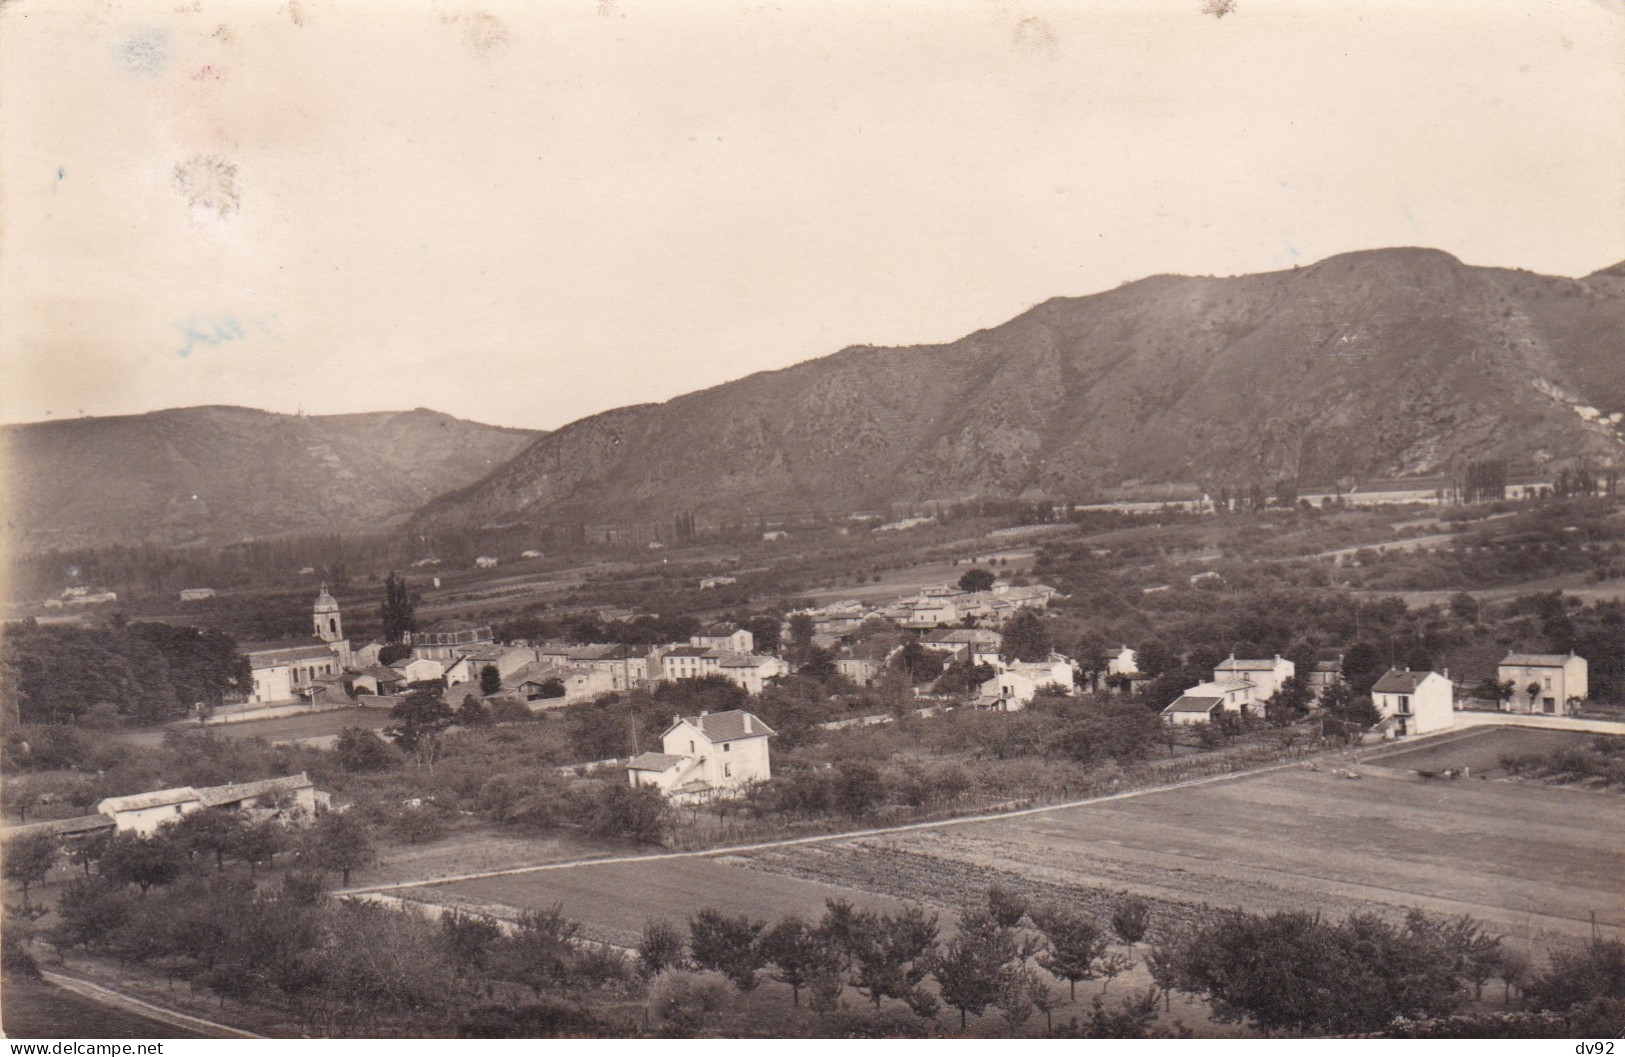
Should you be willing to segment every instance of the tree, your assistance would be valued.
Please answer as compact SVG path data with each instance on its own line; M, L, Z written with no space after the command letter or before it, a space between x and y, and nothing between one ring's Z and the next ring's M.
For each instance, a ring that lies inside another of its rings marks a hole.
M942 674L946 658L944 654L924 647L917 641L909 641L890 662L893 669L905 673L914 685L930 682Z
M1480 622L1481 614L1481 607L1476 597L1464 591L1450 596L1449 607L1452 615L1464 624L1476 625Z
M306 834L301 860L320 868L340 871L342 885L348 886L352 870L369 865L377 858L369 827L353 810L345 811L329 811L319 815L315 823Z
M1527 983L1524 992L1535 1008L1567 1013L1575 1008L1598 999L1625 999L1625 942L1598 937L1581 946L1560 948L1551 952L1548 970Z
M936 914L927 917L918 906L909 906L896 913L875 918L870 916L850 938L854 971L853 984L866 994L878 1010L883 998L892 997L906 1002L929 972L936 946L938 927Z
M960 576L958 583L960 589L967 592L983 592L991 589L996 579L995 574L988 570L977 567L973 567Z
M421 689L412 692L390 710L391 725L385 728L385 733L402 752L415 755L420 765L426 765L432 774L434 761L438 757L443 734L454 722L454 714L435 690Z
M1048 988L1033 970L1025 968L1015 968L1004 971L994 1002L1010 1029L1019 1029L1039 1007L1039 1002L1049 1005L1041 995L1048 997Z
M504 949L504 973L510 978L529 987L538 996L545 987L560 985L569 979L575 962L581 926L563 915L561 904L556 903L547 909L528 911L521 915Z
M1304 679L1295 675L1283 681L1281 685L1264 703L1265 718L1275 726L1285 726L1306 715L1314 698L1314 693Z
M357 727L347 727L340 731L333 748L334 755L340 768L351 773L370 773L388 770L399 765L400 760L374 732Z
M594 835L623 837L648 843L660 843L671 825L671 808L663 795L653 786L632 786L612 781L602 784L591 802L591 807L583 828Z
M492 695L500 692L502 688L502 679L499 670L493 665L487 664L480 669L479 682L481 693L485 695Z
M55 837L47 833L36 833L15 838L6 844L3 870L5 879L13 881L22 887L25 907L31 906L29 891L33 884L43 883L58 858L58 849Z
M235 852L250 864L251 872L257 872L257 866L263 863L273 865L275 855L288 847L289 841L288 831L284 824L274 819L267 818L246 824L239 829Z
M1121 900L1113 912L1111 919L1111 927L1120 940L1131 948L1144 938L1149 927L1151 910L1149 904L1144 900L1132 895Z
M647 978L652 978L669 968L679 967L683 961L684 943L681 933L665 920L649 919L644 924L636 950L640 970Z
M773 979L792 987L793 1005L799 1007L800 990L820 977L838 972L840 967L840 955L833 949L830 937L796 917L786 917L773 926L762 938L762 946L766 959L773 967Z
M1053 642L1050 632L1036 612L1029 610L1023 610L1008 621L1005 626L1001 643L1001 654L1006 660L1034 662L1047 660L1052 650Z
M768 963L763 941L765 922L751 920L745 916L730 917L712 909L705 909L690 919L689 956L696 967L717 971L730 979L741 992L753 991L759 983L756 974Z
M170 837L191 853L201 853L214 856L217 871L222 870L225 854L237 852L247 822L246 818L238 811L207 808L190 812L164 827Z
M942 1000L960 1011L962 1031L967 1025L967 1013L982 1015L986 1008L997 1000L1005 980L1004 968L1015 955L1014 944L1008 931L999 927L990 914L976 908L963 914L959 931L934 961L932 972L938 983Z
M392 570L385 579L385 598L381 608L383 635L386 644L391 645L402 643L410 632L415 631L415 601L406 583Z
M1047 906L1032 912L1032 918L1049 943L1049 950L1038 959L1040 965L1053 975L1068 982L1070 999L1076 1002L1075 985L1079 981L1096 977L1096 962L1105 952L1108 941L1099 926L1087 916L1056 906Z
M996 882L987 890L987 911L999 927L1006 929L1014 929L1026 915L1028 910L1028 903L1025 897L1009 890Z
M167 885L181 874L184 853L181 847L164 832L150 837L125 830L113 835L101 858L99 868L101 876L116 883L137 885L144 898L151 887Z
M885 786L880 771L865 763L850 761L839 765L837 772L838 776L835 786L836 805L844 813L853 818L861 818L885 799Z
M1160 639L1151 639L1140 644L1136 651L1136 664L1143 676L1153 679L1179 666L1180 659L1169 645Z

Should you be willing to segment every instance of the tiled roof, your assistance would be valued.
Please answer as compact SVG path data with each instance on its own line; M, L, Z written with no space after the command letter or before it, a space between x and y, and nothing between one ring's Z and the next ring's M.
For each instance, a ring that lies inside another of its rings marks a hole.
M105 814L120 811L131 811L178 804L200 800L200 793L190 786L165 789L119 797L104 798L98 805L98 812Z
M1541 667L1563 667L1570 659L1575 659L1573 655L1540 654L1526 654L1512 653L1500 662L1500 666Z
M1410 693L1432 673L1428 671L1403 671L1391 669L1371 688L1374 693Z
M18 837L45 834L58 837L87 833L110 828L116 824L107 815L97 814L63 819L50 820L7 828L4 833L5 839L14 839Z
M1207 713L1222 705L1222 699L1210 697L1195 697L1186 695L1180 697L1164 709L1163 713Z
M1280 659L1240 659L1229 658L1217 665L1215 670L1229 670L1234 671L1251 670L1273 671Z
M628 769L644 771L662 772L682 764L687 758L683 756L654 752L645 752L629 761L627 765Z
M719 651L708 647L684 645L674 647L666 652L665 656L672 657L720 657Z
M255 797L295 791L313 786L307 774L302 772L296 775L206 788L196 791L204 807L211 807L234 803Z
M757 717L741 709L697 716L683 717L683 721L695 726L713 742L742 740L750 738L770 736L777 734ZM745 716L750 716L751 728L748 733L745 728Z

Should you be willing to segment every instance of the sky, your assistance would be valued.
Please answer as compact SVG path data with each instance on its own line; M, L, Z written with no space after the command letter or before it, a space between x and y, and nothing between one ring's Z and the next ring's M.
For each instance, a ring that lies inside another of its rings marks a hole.
M1625 259L1625 0L1238 0L1221 16L1219 0L806 0L781 4L683 0L437 0L4 0L0 35L0 421L17 422L217 403L320 414L425 407L495 424L549 429L615 406L660 400L859 345L947 342L1054 296L1094 293L1152 273L1230 275L1287 268L1351 250L1398 245L1436 246L1466 261L1576 277Z

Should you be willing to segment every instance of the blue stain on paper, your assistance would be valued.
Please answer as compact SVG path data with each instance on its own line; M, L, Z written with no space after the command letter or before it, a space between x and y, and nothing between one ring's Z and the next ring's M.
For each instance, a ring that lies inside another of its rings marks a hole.
M273 312L270 316L249 319L247 328L233 315L217 316L193 316L184 324L173 324L183 335L183 344L175 351L182 360L188 358L201 346L212 347L234 342L244 342L260 335L281 343L282 337L277 328L278 316Z
M152 76L161 72L168 66L171 52L171 43L168 33L160 28L145 28L131 31L122 36L115 45L114 60L130 72L145 76Z

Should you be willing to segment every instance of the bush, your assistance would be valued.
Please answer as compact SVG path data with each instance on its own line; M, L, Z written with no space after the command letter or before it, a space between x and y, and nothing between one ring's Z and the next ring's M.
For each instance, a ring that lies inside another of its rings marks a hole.
M650 990L648 1008L653 1017L672 1027L688 1031L698 1031L713 1019L726 1005L732 986L728 978L717 972L690 973L669 969L656 978Z
M373 732L356 727L349 727L340 731L333 750L337 763L343 770L353 773L369 773L385 771L400 767L401 757Z

